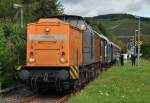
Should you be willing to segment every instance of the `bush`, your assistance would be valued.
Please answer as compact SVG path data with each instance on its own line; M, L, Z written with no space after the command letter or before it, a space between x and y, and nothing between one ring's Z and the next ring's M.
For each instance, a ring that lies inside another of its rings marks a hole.
M2 85L2 88L8 87L9 84L9 86L14 85L16 84L15 75L15 66L18 65L18 60L18 56L19 54L21 58L19 58L21 60L20 63L20 64L24 64L25 60L25 40L21 38L23 38L25 37L24 32L25 31L24 29L20 29L18 25L10 24L9 25L5 25L1 28L0 29L0 62L1 66L0 77L1 77L0 81Z
M141 51L143 55L143 58L150 60L150 45L144 45L141 47Z

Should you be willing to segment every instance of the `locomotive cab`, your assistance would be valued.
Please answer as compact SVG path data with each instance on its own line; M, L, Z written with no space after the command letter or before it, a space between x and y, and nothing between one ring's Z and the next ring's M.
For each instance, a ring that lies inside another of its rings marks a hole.
M38 23L28 24L27 31L27 58L26 62L27 66L59 66L68 66L69 64L69 50L68 52L69 44L69 25L68 25L61 21L57 19L40 19Z

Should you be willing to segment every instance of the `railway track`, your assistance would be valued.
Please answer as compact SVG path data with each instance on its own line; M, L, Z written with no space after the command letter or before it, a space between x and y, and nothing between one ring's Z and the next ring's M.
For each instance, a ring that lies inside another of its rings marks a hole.
M45 96L47 97L34 96L30 96L32 97L27 97L20 101L22 102L19 103L65 103L67 101L68 97L69 96L59 96L53 97L49 96L51 97Z

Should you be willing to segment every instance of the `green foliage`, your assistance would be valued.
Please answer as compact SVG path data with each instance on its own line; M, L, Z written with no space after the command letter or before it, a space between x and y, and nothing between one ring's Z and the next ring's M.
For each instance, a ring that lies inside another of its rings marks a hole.
M98 32L104 34L102 35L108 36L108 32L107 31L103 25L100 24L102 23L98 23L95 19L90 18L92 19L89 18L86 18L89 22L93 29Z
M141 37L141 41L143 41L143 45L141 45L141 53L143 54L142 57L146 59L150 60L150 36L146 35L142 36Z
M36 21L40 18L43 17L45 17L43 18L52 16L56 15L59 15L63 13L63 8L59 1L57 0L37 0L39 1L35 0L22 0L22 2L24 6L25 19L27 22L32 21Z
M17 10L13 7L14 2L15 3L17 3L21 4L22 0L0 0L0 18L4 18L7 19L5 18L13 19L15 15Z
M21 30L17 25L13 25L14 24L10 25L4 25L2 30L2 28L0 28L0 56L1 70L0 75L1 79L0 81L2 84L2 88L4 88L10 85L14 85L15 83L15 66L19 63L17 62L18 60L18 54L19 54L21 58L20 59L22 64L24 64L25 60L25 56L23 52L25 52L25 40L21 39L21 38L25 36L23 32L21 32L25 30ZM17 38L20 36L20 39Z
M14 22L15 22L19 23L20 21L20 9L18 8L14 8L13 5L15 3L20 4L24 6L23 10L24 12L24 20L25 22L36 21L40 18L43 17L51 17L49 16L59 15L63 13L63 8L59 1L57 0L1 0L0 3L0 18L10 19Z
M108 36L108 32L105 28L104 26L99 23L98 26L97 26L100 31L101 31L103 35Z
M105 29L106 32L107 30L107 36L114 42L123 48L124 52L125 51L126 47L127 49L126 44L130 42L130 39L126 39L126 38L119 40L118 41L117 36L134 36L135 34L135 30L139 29L138 28L138 20L134 15L126 14L110 14L106 15L101 15L90 18L87 18L88 20L92 20L94 23L94 25L97 31L97 25L95 25L95 23L98 24L101 24ZM149 60L150 56L150 52L149 54L150 48L149 50L150 42L150 37L149 39L150 31L150 18L141 17L140 20L141 18L141 30L142 40L144 43L141 48L141 52L142 52L144 58L148 58Z
M97 22L97 20L93 18L86 18L89 22L95 31L99 32L100 33L101 33L106 36L113 42L120 46L124 52L126 51L127 47L125 44L114 35L112 35L112 33L108 31L109 30L105 27L99 22Z
M150 61L150 44L146 45L148 44L144 44L141 48L143 56L145 59L149 59Z
M57 0L0 0L0 83L2 83L2 88L13 85L16 83L15 76L15 67L18 65L24 65L25 63L25 50L26 44L25 46L26 33L25 35L26 28L20 28L20 9L18 8L14 8L13 5L15 3L20 4L24 6L23 10L24 12L24 25L25 25L29 22L33 21L37 21L40 17L47 17L55 15L58 15L63 13L63 8L59 1Z
M1 28L0 32L1 30L0 35L0 40L1 38L0 43L0 52L1 50L0 55L1 70L0 74L2 86L3 86L3 88L6 83L6 81L10 81L9 80L12 76L14 74L14 70L13 70L12 66L14 66L16 60L13 53L12 53L14 49L14 47L12 43L11 44L10 40L5 38L4 35L4 33ZM11 79L10 83L12 81Z
M111 41L116 44L121 48L123 52L126 52L127 48L128 47L124 44L126 43L124 43L114 35L110 34L108 36Z
M109 20L113 20L126 19L134 19L134 20L138 18L134 15L128 14L127 13L123 14L120 13L116 14L115 13L113 14L99 15L94 17L94 19L101 19L105 20L105 19ZM150 21L150 19L146 17L141 17L141 20L144 21Z
M111 14L107 15L102 15L94 17L92 18L95 19L97 23L101 23L101 25L103 25L106 29L106 30L112 34L119 36L122 35L133 36L135 32L136 29L138 29L138 21L137 17L136 19L134 15L124 14ZM145 35L149 35L150 33L150 18L147 18L141 17L141 33Z
M37 7L39 7L35 10L34 14L37 18L46 17L55 16L62 13L61 6L59 2L57 1L59 0L39 0Z

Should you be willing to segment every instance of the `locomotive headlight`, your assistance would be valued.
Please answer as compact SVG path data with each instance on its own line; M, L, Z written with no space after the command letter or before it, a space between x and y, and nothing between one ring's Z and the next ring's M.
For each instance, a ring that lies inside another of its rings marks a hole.
M31 63L35 62L35 60L32 56L32 59L30 56L29 61Z
M60 62L64 64L65 63L67 63L67 59L64 57L60 57Z
M49 32L49 28L47 26L45 29L46 32Z

